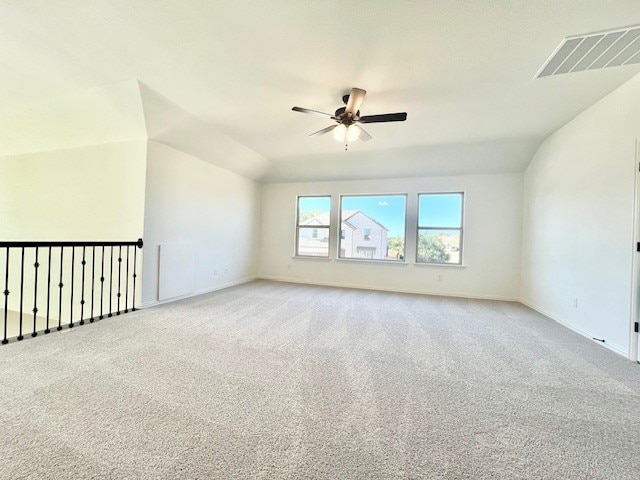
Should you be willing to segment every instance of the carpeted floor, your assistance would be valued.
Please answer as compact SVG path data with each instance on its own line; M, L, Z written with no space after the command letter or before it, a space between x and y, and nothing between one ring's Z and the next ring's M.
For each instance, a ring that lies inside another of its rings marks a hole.
M435 478L629 479L640 477L640 367L594 344L520 304L376 292L257 281L242 286L118 317L70 330L0 347L0 479L157 479L400 479Z

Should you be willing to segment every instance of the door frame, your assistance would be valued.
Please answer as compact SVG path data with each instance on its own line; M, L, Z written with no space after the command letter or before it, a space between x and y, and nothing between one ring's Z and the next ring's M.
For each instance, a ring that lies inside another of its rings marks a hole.
M633 222L632 265L631 292L631 305L630 334L629 356L630 360L640 363L640 334L635 331L635 323L640 321L640 252L637 251L637 247L640 242L640 139L636 139L634 165L634 197Z

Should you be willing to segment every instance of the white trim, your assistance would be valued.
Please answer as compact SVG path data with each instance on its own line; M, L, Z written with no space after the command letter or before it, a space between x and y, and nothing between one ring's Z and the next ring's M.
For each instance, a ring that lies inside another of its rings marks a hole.
M358 284L314 281L296 278L258 274L259 279L281 282L334 287L367 290L373 290L386 292L403 293L438 296L486 300L492 300L512 302L519 302L519 298L508 297L496 295L477 295L466 293L453 292L431 291L419 289L401 288L382 286L377 286Z
M378 260L374 259L343 257L345 258L339 258L335 259L335 262L342 263L358 263L372 265L380 264L393 265L403 265L405 266L410 264L406 261L402 261L386 260L382 259Z
M618 354L628 358L629 353L627 349L625 349L619 345L607 341L604 343L593 340L593 337L597 337L599 336L574 325L568 321L554 314L523 299L519 299L520 303L553 320L565 327L585 337L594 343L610 350Z
M640 287L640 263L636 249L636 242L640 242L640 219L638 218L640 214L640 182L638 178L640 174L640 140L636 138L636 151L634 159L634 197L632 243L631 242L632 256L631 285L631 304L629 347L629 359L633 361L640 361L640 353L638 349L639 334L634 331L634 325L636 321L640 321L638 305L640 301L640 296L638 290Z
M246 277L210 288L202 289L183 295L160 301L156 300L142 303L139 308L143 309L168 303L205 294L228 288L253 281L259 278L256 274L255 276Z
M295 255L291 257L294 260L304 260L321 261L328 262L332 261L332 259L328 257L324 256L315 256L305 255L307 256L301 255Z
M420 262L422 263L414 263L413 265L417 267L422 268L428 267L431 268L441 268L439 267L448 268L452 268L463 269L467 268L467 265L462 264L458 264L436 263L424 263Z

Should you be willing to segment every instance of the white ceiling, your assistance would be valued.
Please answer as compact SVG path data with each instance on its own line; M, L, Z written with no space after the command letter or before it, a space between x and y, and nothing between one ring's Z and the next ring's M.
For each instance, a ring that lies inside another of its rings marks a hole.
M535 74L565 36L640 23L639 0L582 0L372 1L334 1L86 0L0 0L0 114L7 114L35 102L81 89L138 79L273 162L264 181L365 178L523 171L542 139L640 71L639 65L532 80ZM369 90L361 111L366 114L408 111L407 122L366 126L374 138L370 143L355 142L348 152L330 136L310 138L306 135L330 124L321 118L289 111L295 105L330 112L341 106L341 96L354 86Z

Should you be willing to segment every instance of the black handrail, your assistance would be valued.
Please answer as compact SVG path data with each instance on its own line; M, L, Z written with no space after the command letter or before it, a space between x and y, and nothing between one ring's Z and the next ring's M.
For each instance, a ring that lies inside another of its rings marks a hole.
M78 324L85 324L85 315L89 313L85 307L90 289L91 301L89 324L99 319L137 310L135 304L137 269L137 249L143 247L143 239L135 241L0 241L0 266L4 279L4 310L0 316L1 344L7 344L12 337L19 341L25 339L25 316L31 315L23 310L24 304L32 306L33 322L32 337L36 337L40 332L47 334L53 330L56 310L58 314L56 331L62 330L64 326L71 328ZM94 314L96 272L100 275L100 315ZM59 289L59 295L51 295L52 266L56 266L59 262L58 284L52 286ZM46 293L42 288L38 289L38 281L45 273L39 274L46 257ZM105 273L109 276L108 301L108 313L103 309L105 289ZM46 318L40 318L42 329L38 328L39 300L46 304ZM118 247L117 254L117 280L113 275L114 247ZM105 247L109 247L108 270L104 269L105 255ZM33 259L33 269L26 272L30 276L25 278L25 265ZM12 301L10 295L13 288L18 288L19 297ZM76 265L76 248L81 256L81 267ZM19 282L10 275L17 269L20 276ZM80 313L79 318L74 317L74 305L79 304L75 311ZM116 311L112 310L114 293L116 297ZM47 255L39 255L41 248L46 248ZM133 249L133 258L130 262L130 247L138 247ZM11 260L11 251L16 251L17 257ZM71 255L65 255L65 249L71 249ZM76 267L80 278L75 281ZM25 279L33 284L25 287ZM66 280L70 280L70 287L65 287ZM17 335L8 335L12 328ZM102 248L96 257L96 247ZM57 309L55 308L56 296L58 301ZM9 313L15 310L11 317L11 325ZM63 317L68 318L68 322L63 322ZM117 293L112 290L117 285Z
M11 247L83 247L106 246L137 246L139 249L143 247L143 239L139 239L136 241L60 241L0 241L0 248Z

